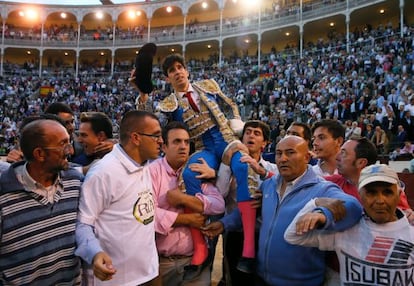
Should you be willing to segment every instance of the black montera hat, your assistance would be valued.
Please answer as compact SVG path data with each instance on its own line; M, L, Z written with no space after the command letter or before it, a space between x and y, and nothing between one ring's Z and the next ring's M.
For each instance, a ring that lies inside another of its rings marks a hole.
M148 43L141 47L136 57L135 64L135 83L141 92L145 93L149 93L153 91L152 76L152 68L153 58L155 55L157 47L154 43Z

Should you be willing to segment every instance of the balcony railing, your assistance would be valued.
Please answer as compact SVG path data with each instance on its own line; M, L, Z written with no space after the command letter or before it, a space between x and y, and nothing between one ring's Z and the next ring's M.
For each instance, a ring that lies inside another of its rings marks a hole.
M52 37L45 35L42 43L40 40L40 34L33 35L30 29L20 28L9 31L8 35L4 39L3 46L20 46L36 48L48 47L69 48L91 48L89 47L104 48L135 47L143 44L148 41L147 29L144 33L135 36L133 32L119 31L115 34L115 41L105 33L98 37L93 34L97 31L88 31L82 32L78 43L76 35L72 32ZM243 34L263 32L283 26L300 25L300 16L299 5L282 8L277 14L262 11L260 31L258 25L258 15L242 18L231 19L231 25L224 20L221 32L221 37L226 38ZM202 41L208 39L218 39L220 36L220 20L203 23L198 23L195 29L191 31L191 26L187 24L185 38L183 33L184 25L179 25L164 27L155 27L151 29L149 40L163 44L181 44L185 41ZM346 9L347 2L343 0L331 1L322 0L303 5L302 20L306 21L317 20L332 14L343 13ZM355 8L385 1L386 0L349 0L349 7Z

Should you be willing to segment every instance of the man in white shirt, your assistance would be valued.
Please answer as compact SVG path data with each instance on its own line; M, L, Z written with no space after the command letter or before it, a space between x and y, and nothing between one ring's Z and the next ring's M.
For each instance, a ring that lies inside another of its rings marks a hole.
M131 286L142 285L161 285L157 278L159 269L158 256L155 241L155 230L154 223L155 207L150 174L146 163L151 159L158 158L163 143L159 121L154 114L144 111L133 110L125 114L120 125L120 143L115 145L112 151L94 165L88 172L83 183L79 209L78 224L76 230L77 249L75 253L93 267L94 275L98 278L87 282L96 285Z
M285 232L285 239L290 243L303 246L316 247L322 250L336 250L340 263L341 285L408 285L413 283L412 277L414 261L414 231L407 218L401 210L396 207L400 198L401 186L400 181L396 172L386 165L379 164L369 166L363 169L359 181L359 190L364 210L364 214L357 225L342 232L326 232L322 230L329 226L326 215L314 210L315 206L314 200L310 201L297 215ZM337 215L342 216L343 212L342 202L338 202Z

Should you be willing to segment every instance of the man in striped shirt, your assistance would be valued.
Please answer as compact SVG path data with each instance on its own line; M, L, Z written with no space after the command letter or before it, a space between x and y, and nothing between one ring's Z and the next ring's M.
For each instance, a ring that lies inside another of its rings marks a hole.
M68 157L74 153L68 132L63 125L56 121L47 119L38 119L26 125L21 132L20 146L26 160L12 164L0 177L0 285L80 285L80 259L74 255L75 245L75 230L82 174L69 167Z

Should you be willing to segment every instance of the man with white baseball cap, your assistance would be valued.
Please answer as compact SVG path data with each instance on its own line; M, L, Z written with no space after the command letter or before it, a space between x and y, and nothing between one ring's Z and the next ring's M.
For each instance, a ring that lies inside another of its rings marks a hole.
M409 223L405 215L397 206L399 199L399 194L403 188L396 172L387 165L375 164L367 167L362 170L359 181L359 191L364 212L359 223L353 227L343 232L329 233L323 231L327 220L324 214L314 211L314 203L310 202L300 211L286 231L285 238L288 242L297 245L317 247L321 250L335 250L339 258L341 285L406 285L409 278L409 284L413 284L414 258L414 228ZM345 211L340 206L341 202L337 202L338 206L338 213Z
M399 200L399 195L402 190L403 192L403 184L399 179L397 173L387 165L381 164L377 164L375 165L370 165L362 170L359 181L359 191L364 209L366 215L374 222L380 224L395 221L399 219L399 212L401 212L397 207Z

